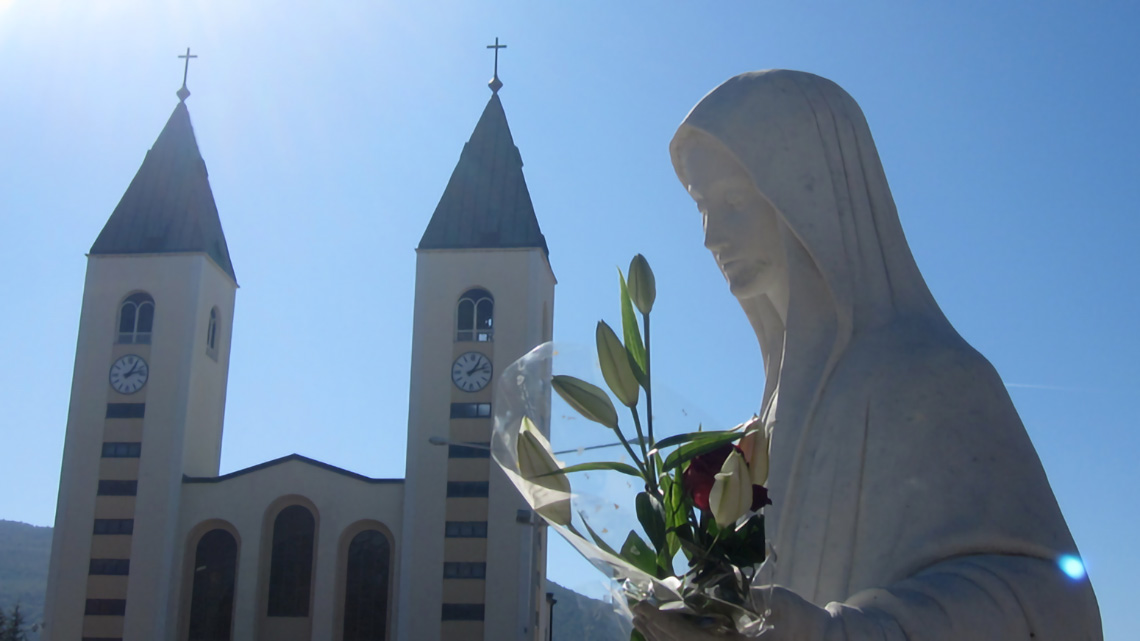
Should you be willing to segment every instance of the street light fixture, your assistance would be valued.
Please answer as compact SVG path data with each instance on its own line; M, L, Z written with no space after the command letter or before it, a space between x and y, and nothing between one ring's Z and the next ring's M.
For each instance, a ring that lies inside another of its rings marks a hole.
M428 439L429 444L437 446L449 446L453 445L490 451L491 447L487 444L471 442L458 442L438 436L430 436ZM556 455L562 455L582 452L592 450L621 446L621 442L597 445L562 450L553 452ZM629 442L633 445L638 445L641 441L638 439L634 439Z
M554 606L557 602L553 592L546 592L546 598L549 608L548 641L553 641L553 632L554 628L553 621L553 616Z

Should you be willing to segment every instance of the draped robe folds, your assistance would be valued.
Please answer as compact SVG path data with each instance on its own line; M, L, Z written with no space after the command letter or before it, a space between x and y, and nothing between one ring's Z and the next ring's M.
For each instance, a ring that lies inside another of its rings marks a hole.
M831 613L826 633L784 630L779 639L894 639L914 641L1028 639L1062 641L1102 639L1098 607L1088 578L1071 579L1058 568L1059 557L1078 554L1036 453L996 370L958 335L935 303L910 253L868 126L856 102L834 83L809 73L777 70L735 76L705 97L685 119L670 147L681 182L688 185L683 151L695 145L718 144L743 166L757 190L773 204L785 229L784 248L802 261L789 260L787 317L781 320L766 300L741 300L764 349L767 379L762 410L771 437L768 532L777 555L775 582Z

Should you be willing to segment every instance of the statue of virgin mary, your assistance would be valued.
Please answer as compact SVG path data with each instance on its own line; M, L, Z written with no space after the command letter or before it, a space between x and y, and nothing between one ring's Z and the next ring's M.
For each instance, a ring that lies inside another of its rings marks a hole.
M705 241L758 336L766 374L761 411L771 442L767 531L777 555L773 590L764 590L774 627L760 636L775 641L990 641L1020 639L1043 641L1102 640L1097 601L1086 577L1070 578L1060 564L1080 557L1030 440L996 370L955 331L932 297L909 250L868 125L856 102L836 84L809 73L775 70L737 75L699 101L681 125L669 148L676 171L704 218ZM677 616L639 607L635 623L654 639L699 639L705 634Z

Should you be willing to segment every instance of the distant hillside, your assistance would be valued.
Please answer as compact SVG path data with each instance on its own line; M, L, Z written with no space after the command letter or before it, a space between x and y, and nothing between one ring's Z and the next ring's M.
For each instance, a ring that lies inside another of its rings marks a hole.
M629 641L631 626L617 615L610 604L583 596L548 580L547 591L552 592L557 602L554 607L553 636L554 641Z
M0 607L7 613L17 602L29 623L40 622L42 618L52 538L52 527L39 527L17 522L0 520Z
M7 611L18 602L29 623L40 622L42 618L52 537L52 528L35 526L12 521L0 520L0 607ZM629 641L629 627L614 612L609 604L580 595L552 582L548 582L547 590L554 593L557 603L554 609L554 641Z

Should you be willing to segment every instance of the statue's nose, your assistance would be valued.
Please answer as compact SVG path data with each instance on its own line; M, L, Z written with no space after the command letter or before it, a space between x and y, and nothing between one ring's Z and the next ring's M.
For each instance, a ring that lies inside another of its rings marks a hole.
M729 237L720 226L709 223L706 217L704 232L704 244L706 248L715 253L720 252L728 246L729 242Z

